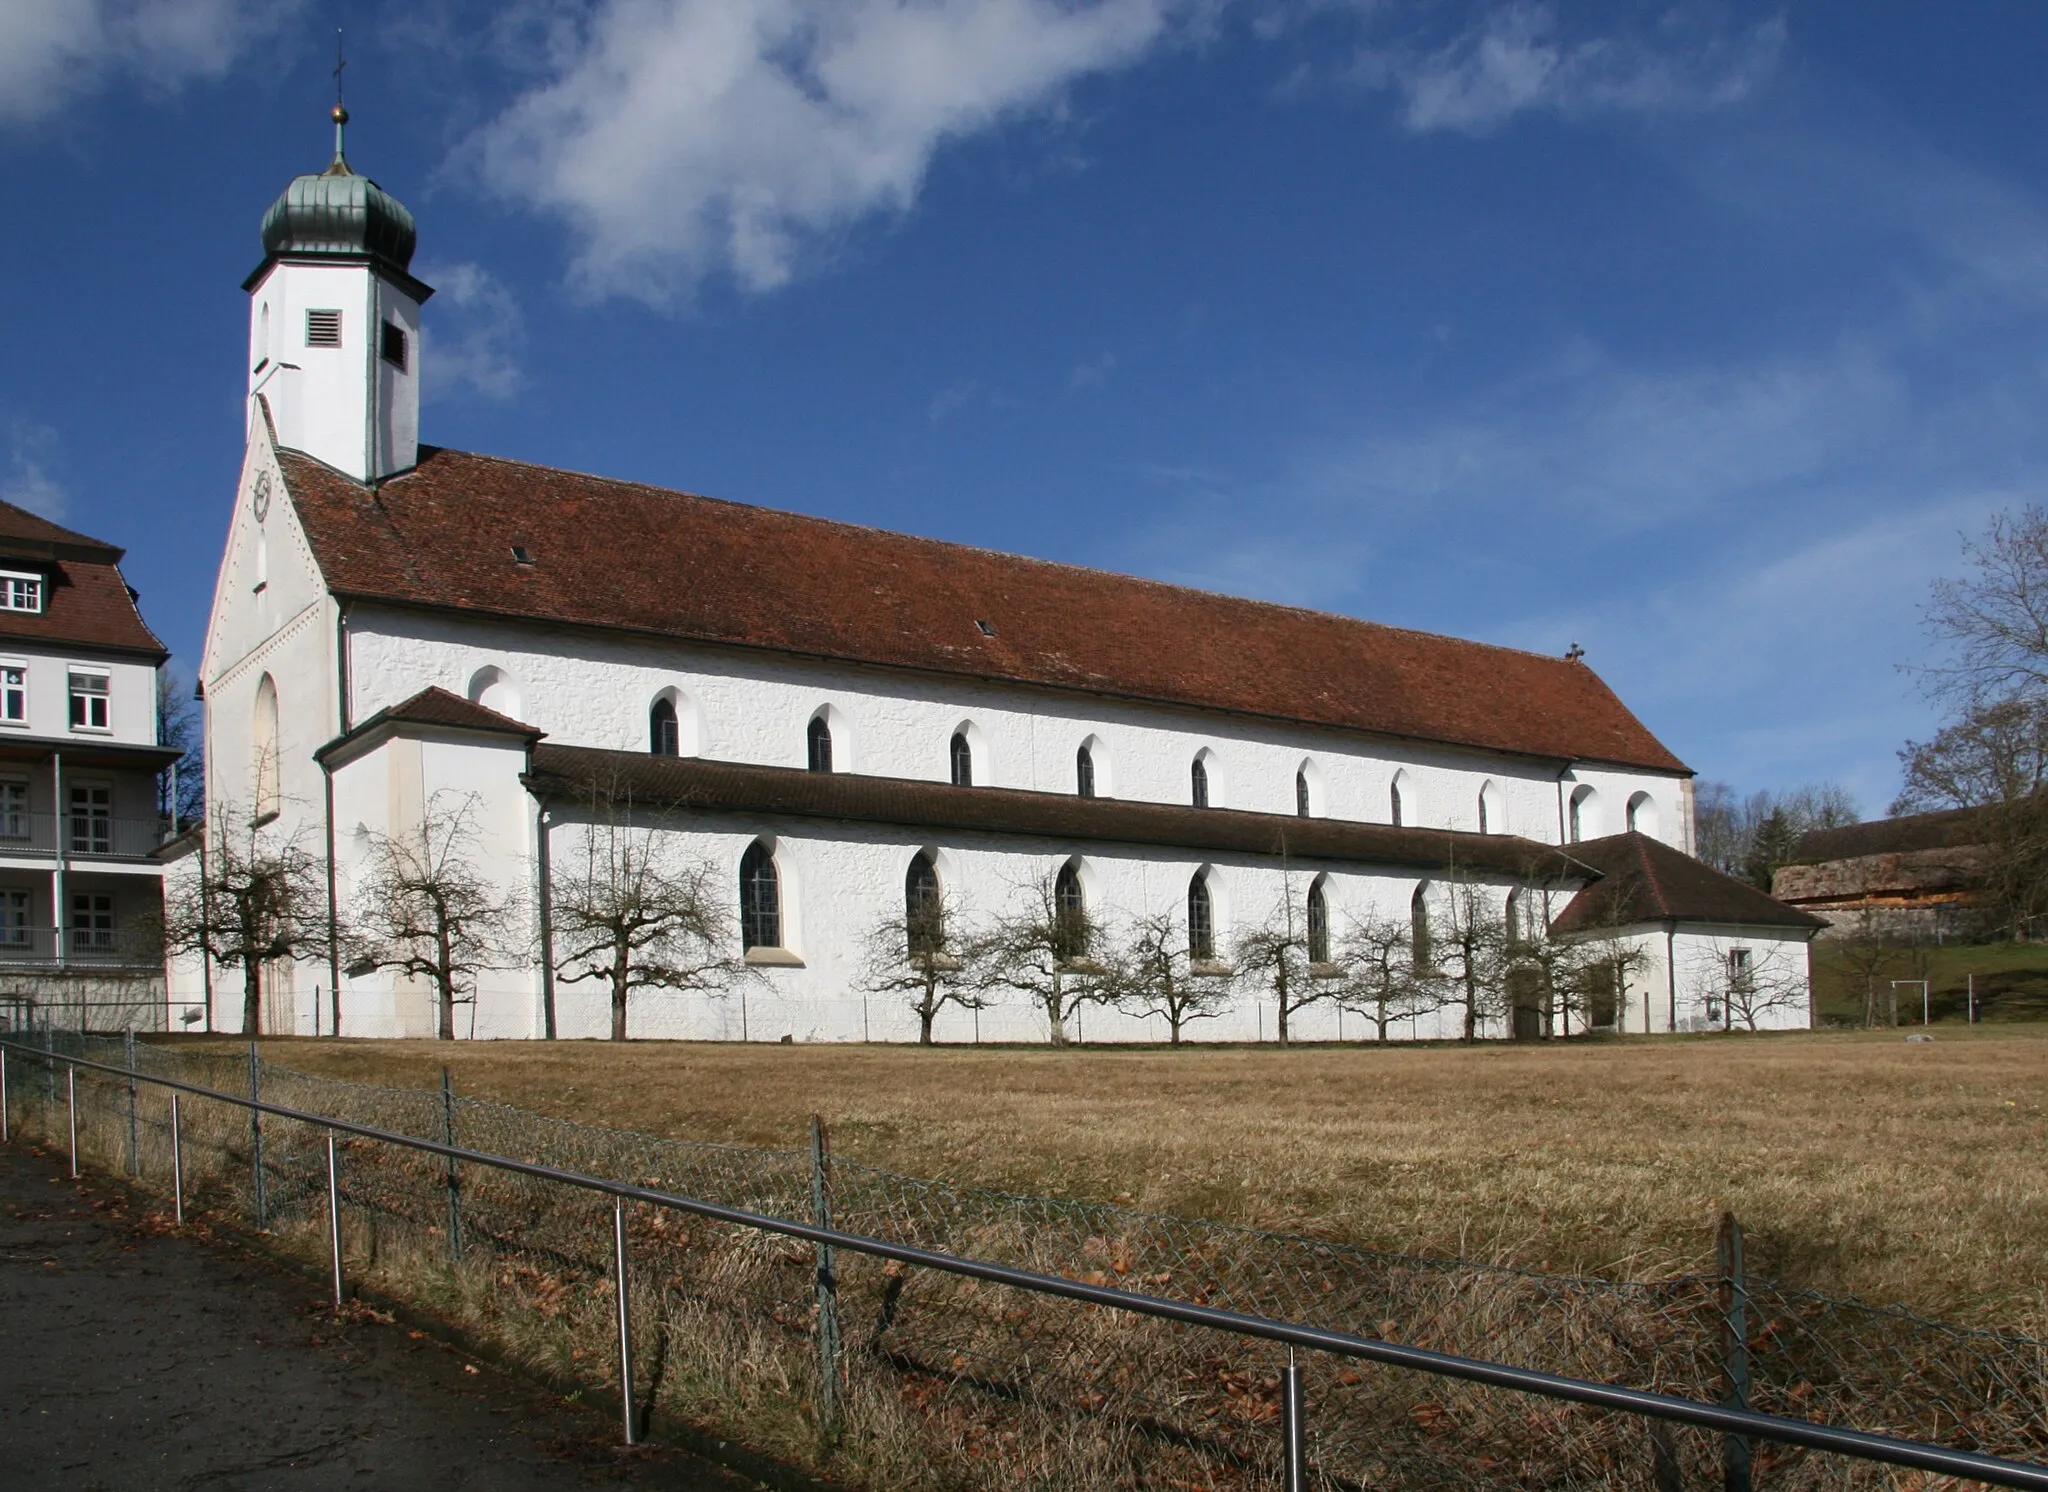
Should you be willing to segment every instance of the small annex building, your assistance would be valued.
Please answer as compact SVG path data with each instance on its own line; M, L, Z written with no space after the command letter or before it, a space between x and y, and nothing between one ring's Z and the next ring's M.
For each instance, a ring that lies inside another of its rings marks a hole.
M201 663L213 818L299 845L320 864L340 919L360 892L369 847L460 801L527 950L478 978L457 1034L492 1037L604 1035L607 995L550 959L552 887L598 832L592 788L631 802L668 851L723 886L751 981L729 998L647 996L632 1012L633 1035L843 1041L913 1037L909 1010L859 989L873 934L923 894L971 921L1053 881L1104 926L1160 910L1184 918L1219 978L1235 933L1282 912L1301 917L1322 964L1350 921L1370 914L1427 925L1453 886L1478 886L1504 919L1532 891L1566 931L1587 888L1611 888L1582 926L1641 910L1645 959L1611 1016L1627 1030L1697 1029L1721 1009L1695 973L1740 947L1791 945L1806 921L1692 862L1692 774L1584 663L419 443L420 310L432 292L409 272L416 230L405 208L348 165L338 137L331 166L295 180L262 221L263 261L250 277L247 447ZM430 1035L435 1011L420 981L336 955L275 970L262 1020L276 1031ZM1044 1018L1022 1002L942 1016L940 1039L1046 1040ZM1272 1034L1272 1014L1252 995L1189 1034L1233 1041ZM1086 1040L1157 1040L1160 1023L1091 1008ZM241 1001L234 970L209 970L212 1029L233 1029ZM174 999L204 1001L199 969L176 965ZM1337 1036L1338 1014L1305 1011L1298 1037ZM1400 1034L1451 1034L1454 1017L1418 1016ZM1806 1025L1805 1007L1787 1002L1766 1024ZM1503 1015L1484 1035L1540 1034Z

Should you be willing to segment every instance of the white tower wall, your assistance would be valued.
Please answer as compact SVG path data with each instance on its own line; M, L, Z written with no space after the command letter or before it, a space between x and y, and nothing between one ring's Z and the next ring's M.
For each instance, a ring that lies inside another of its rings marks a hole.
M373 481L416 465L419 421L419 302L367 263L285 260L272 265L251 292L249 394L267 396L280 445L308 454L359 480ZM320 345L309 312L338 312L338 345ZM403 331L405 363L402 368L381 354L386 322Z

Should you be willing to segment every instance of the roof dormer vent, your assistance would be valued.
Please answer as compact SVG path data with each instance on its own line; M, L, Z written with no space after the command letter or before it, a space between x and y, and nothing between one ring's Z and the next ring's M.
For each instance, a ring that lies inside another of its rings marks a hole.
M510 550L516 565L531 565L535 563L534 555L523 545L513 545Z

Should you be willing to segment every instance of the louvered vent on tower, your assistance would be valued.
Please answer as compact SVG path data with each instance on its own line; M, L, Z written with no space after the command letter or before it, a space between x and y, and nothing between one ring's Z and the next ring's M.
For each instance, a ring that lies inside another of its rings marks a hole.
M306 342L308 346L327 347L339 347L341 343L341 330L342 312L337 309L309 309L306 313Z

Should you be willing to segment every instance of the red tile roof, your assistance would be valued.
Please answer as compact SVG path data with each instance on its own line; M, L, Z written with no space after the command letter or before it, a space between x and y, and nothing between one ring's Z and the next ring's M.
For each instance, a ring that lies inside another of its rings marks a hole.
M143 620L118 567L123 550L59 526L11 504L0 502L0 567L33 570L47 577L45 605L38 613L0 611L0 642L10 639L47 644L70 645L140 654L159 662L169 654Z
M1688 771L1584 664L1483 644L527 464L422 446L418 467L370 489L306 456L280 452L286 482L331 589L345 596L557 622L1065 689L1552 758L1600 761L1676 773Z
M434 685L369 716L344 735L327 743L314 752L315 760L324 760L358 744L369 736L399 724L420 725L518 737L530 743L543 739L547 733Z
M1722 873L1672 847L1635 831L1564 846L1564 853L1599 872L1601 878L1577 893L1551 924L1557 933L1584 932L1666 921L1707 923L1813 931L1828 925L1821 919L1782 903L1748 883Z

